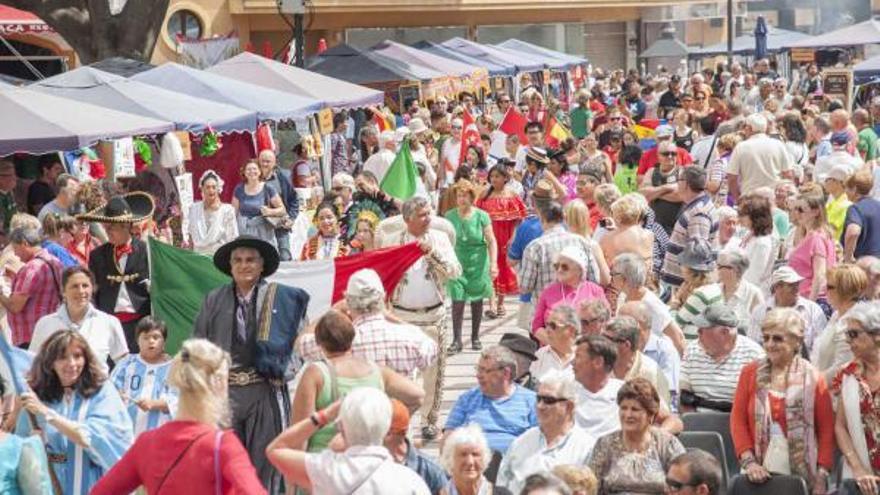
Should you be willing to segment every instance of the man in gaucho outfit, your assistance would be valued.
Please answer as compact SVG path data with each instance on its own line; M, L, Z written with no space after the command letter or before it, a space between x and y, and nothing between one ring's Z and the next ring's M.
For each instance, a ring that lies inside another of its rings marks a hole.
M231 283L215 289L207 295L195 323L193 337L206 338L230 353L232 362L229 374L229 398L232 410L232 426L247 450L260 478L270 494L283 493L282 478L265 457L265 448L289 423L290 402L284 375L290 361L293 343L304 321L309 300L308 294L301 289L269 282L264 279L276 271L279 265L279 254L271 244L252 236L243 235L217 249L213 259L215 266L233 279Z

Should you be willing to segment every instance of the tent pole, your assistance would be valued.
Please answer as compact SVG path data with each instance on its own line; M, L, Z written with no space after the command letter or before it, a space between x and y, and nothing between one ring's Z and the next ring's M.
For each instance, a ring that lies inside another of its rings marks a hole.
M734 27L733 0L727 0L727 45L728 67L732 66L733 62L733 51Z

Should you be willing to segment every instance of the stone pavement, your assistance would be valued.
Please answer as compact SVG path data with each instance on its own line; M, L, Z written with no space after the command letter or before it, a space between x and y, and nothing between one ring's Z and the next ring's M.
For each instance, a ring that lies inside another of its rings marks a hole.
M438 424L441 428L445 424L448 413L460 395L477 385L474 368L479 358L480 352L471 350L470 333L470 309L467 305L465 312L465 320L463 324L463 351L448 358L445 375L443 401L441 406L440 417ZM525 335L526 332L516 327L518 305L518 297L510 296L505 300L506 316L500 319L491 320L483 318L480 332L483 349L498 344L503 333L516 332ZM425 453L435 458L439 458L439 440L434 440L424 444L420 436L420 420L415 414L411 422L411 433L415 443ZM449 334L449 341L451 341L452 330L450 321Z

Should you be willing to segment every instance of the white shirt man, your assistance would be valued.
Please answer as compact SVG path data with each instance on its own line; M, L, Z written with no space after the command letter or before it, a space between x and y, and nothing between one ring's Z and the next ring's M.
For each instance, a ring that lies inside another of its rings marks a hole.
M793 178L791 159L784 145L780 140L768 137L765 133L767 128L767 120L762 114L752 114L746 120L744 131L749 134L749 138L737 145L732 154L727 173L730 190L734 198L748 194L762 186L774 186L781 178Z
M380 150L369 157L365 162L362 170L370 172L375 176L379 183L381 183L385 175L393 162L396 155L396 149L395 136L393 131L383 131L379 137L379 142Z
M617 393L625 381L614 378L612 372L616 356L616 345L607 338L600 336L589 336L580 340L576 350L573 367L577 384L576 391L577 398L575 410L575 422L590 436L597 439L606 434L620 429L617 399Z

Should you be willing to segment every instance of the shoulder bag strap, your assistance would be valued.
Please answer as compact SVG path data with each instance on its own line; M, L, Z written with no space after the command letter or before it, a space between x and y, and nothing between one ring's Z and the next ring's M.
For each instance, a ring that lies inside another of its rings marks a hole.
M222 495L222 479L220 461L222 434L223 436L223 430L218 430L215 435L214 450L214 463L215 485L215 495Z
M160 493L161 487L163 486L169 475L179 463L188 450L200 439L210 432L203 432L203 433L195 437L180 453L166 472L163 476L154 493Z
M713 137L712 143L711 143L709 151L705 160L703 164L703 169L707 168L713 154L718 137L716 131L716 133Z

